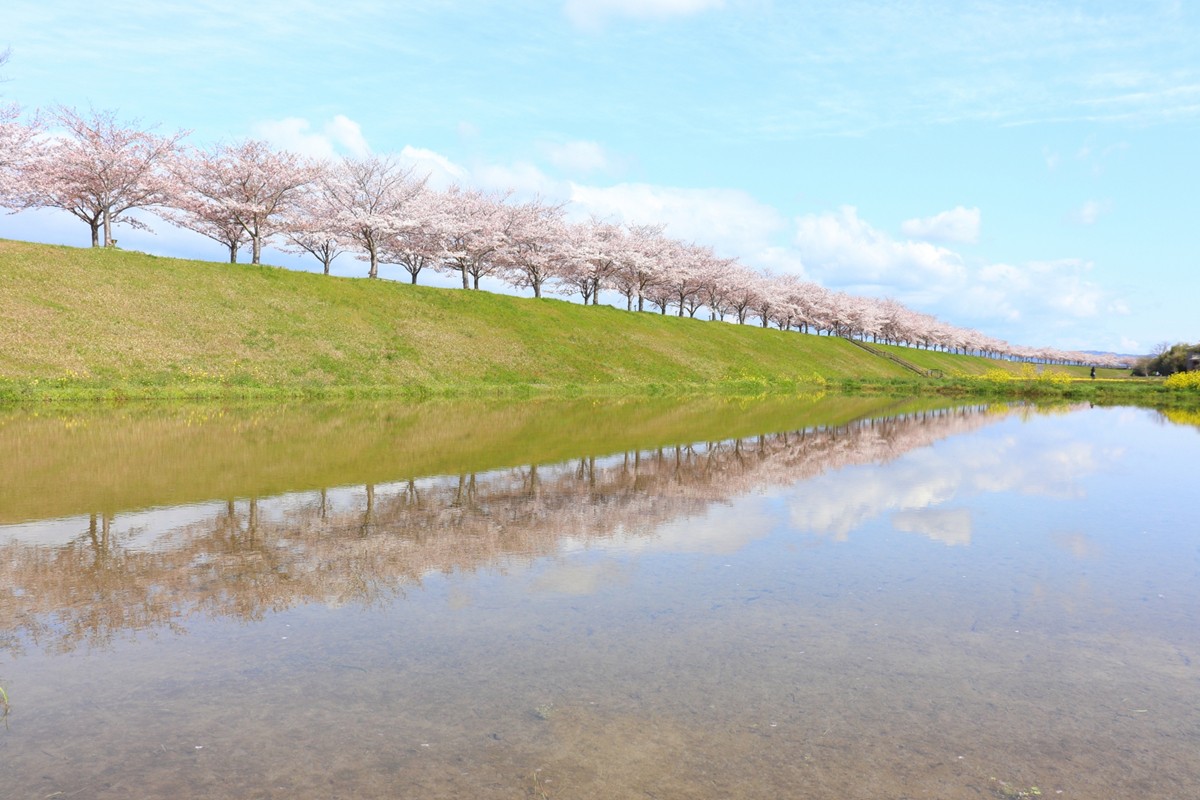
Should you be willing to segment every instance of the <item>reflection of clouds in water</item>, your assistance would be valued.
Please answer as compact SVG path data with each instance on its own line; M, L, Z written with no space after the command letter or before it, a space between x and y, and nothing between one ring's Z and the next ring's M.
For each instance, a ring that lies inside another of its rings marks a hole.
M1101 548L1090 537L1080 532L1059 532L1052 537L1055 543L1074 557L1080 560L1100 558Z
M1122 457L1123 449L1103 449L1086 442L1059 443L1039 452L1027 452L1040 445L1026 441L1020 443L1012 437L1005 437L1000 447L980 452L980 458L963 458L963 469L969 478L963 485L978 492L994 492L1009 491L1061 499L1079 499L1086 495L1079 483L1079 479ZM1019 452L1022 446L1026 448L1026 452Z
M945 442L935 447L912 452L891 463L850 468L795 485L788 502L792 524L800 530L841 540L868 521L894 511L893 525L899 530L919 533L950 544L965 544L970 542L971 524L970 515L947 512L940 516L928 513L931 508L964 496L986 493L1008 492L1073 500L1086 496L1079 479L1122 457L1122 448L1101 448L1086 442L1071 442L1005 435L991 439L981 436Z
M961 509L926 509L896 512L892 517L893 527L898 531L918 533L936 541L940 541L950 546L970 544L972 525L971 512L966 508Z
M710 504L703 513L670 520L657 526L650 537L639 531L631 531L617 538L614 544L625 552L660 552L680 554L727 554L735 552L752 542L765 537L780 524L778 513L769 497L762 495L748 495L727 502Z
M656 448L559 462L382 484L360 485L175 508L47 521L43 530L24 526L17 537L0 530L0 584L22 590L20 602L0 603L0 629L45 631L43 620L55 616L61 636L43 639L66 651L82 644L104 646L122 631L173 625L198 613L253 619L270 610L308 602L332 606L386 602L435 573L468 572L493 565L534 566L534 591L589 595L622 580L622 558L640 553L728 554L787 526L788 507L808 495L814 513L824 508L834 521L848 507L861 516L892 503L887 487L903 484L908 494L897 508L915 510L942 503L959 489L963 477L944 455L920 456L929 445L1000 421L984 407L965 407L736 439ZM894 464L894 469L847 466ZM87 605L73 603L77 596L90 597ZM857 505L846 505L839 497L855 498ZM892 484L871 476L892 476Z
M594 594L600 589L628 583L629 575L623 571L618 563L611 560L593 564L559 563L551 566L537 577L532 586L535 591L584 596Z

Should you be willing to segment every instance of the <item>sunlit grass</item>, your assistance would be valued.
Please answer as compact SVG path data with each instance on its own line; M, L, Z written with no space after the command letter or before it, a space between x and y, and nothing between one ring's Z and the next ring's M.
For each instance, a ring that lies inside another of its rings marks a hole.
M586 392L603 385L620 391L703 390L747 383L786 389L812 380L851 375L886 378L903 369L836 339L570 303L319 275L266 267L156 258L142 254L0 241L0 392L10 400L23 395L82 397L424 396L552 390Z
M108 249L83 249L0 240L0 403L103 400L256 399L489 398L617 396L801 394L829 390L875 394L928 394L1092 399L1177 404L1196 403L1195 392L1163 394L1161 382L1128 380L1120 370L1100 370L1102 380L1088 381L1086 367L1043 366L1035 379L1028 376L1029 365L911 348L871 345L917 368L917 373L842 339L543 299L327 276L269 267L180 260ZM986 377L1001 373L1012 375L1012 382Z

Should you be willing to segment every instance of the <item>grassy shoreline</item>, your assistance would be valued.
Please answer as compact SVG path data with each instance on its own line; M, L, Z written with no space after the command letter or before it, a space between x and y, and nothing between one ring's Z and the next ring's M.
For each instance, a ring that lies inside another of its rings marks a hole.
M396 400L405 401L480 399L605 399L671 397L774 397L838 394L850 396L935 397L1006 401L1087 401L1105 405L1128 404L1167 408L1200 408L1200 392L1165 388L1161 382L1135 379L1075 379L1068 381L990 381L973 375L934 379L910 378L881 379L846 377L831 380L779 381L744 380L705 384L686 383L529 385L525 384L425 384L313 387L220 384L152 385L124 382L106 385L69 381L0 381L0 407L34 407L47 404L105 404L135 402Z

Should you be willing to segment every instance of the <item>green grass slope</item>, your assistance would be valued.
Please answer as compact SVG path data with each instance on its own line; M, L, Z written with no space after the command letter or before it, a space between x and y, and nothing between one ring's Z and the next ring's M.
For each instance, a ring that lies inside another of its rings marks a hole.
M884 380L905 375L903 368L838 339L582 305L556 300L535 300L481 292L415 287L394 282L339 278L268 267L179 260L115 250L73 248L0 240L0 386L10 397L42 393L179 397L261 392L332 393L360 390L428 392L606 386L614 388L744 386L848 377Z

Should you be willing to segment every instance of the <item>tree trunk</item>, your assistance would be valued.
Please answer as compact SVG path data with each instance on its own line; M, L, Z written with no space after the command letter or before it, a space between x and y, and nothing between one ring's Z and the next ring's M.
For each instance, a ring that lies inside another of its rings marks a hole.
M460 267L462 275L463 290L469 290L470 287L469 282L469 275L465 265Z
M112 239L111 220L107 209L103 214L104 242L105 247L111 246Z
M230 264L237 264L237 252L238 248L236 244L229 244L230 260Z
M91 246L97 249L100 245L100 226L98 221L90 221L91 233Z
M256 265L261 263L261 237L255 235L252 239L252 264Z
M536 280L532 283L532 287L534 291L534 297L540 299L541 297L541 281Z

